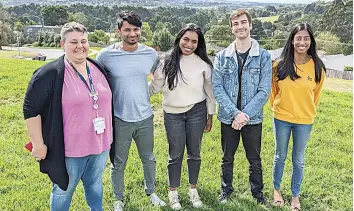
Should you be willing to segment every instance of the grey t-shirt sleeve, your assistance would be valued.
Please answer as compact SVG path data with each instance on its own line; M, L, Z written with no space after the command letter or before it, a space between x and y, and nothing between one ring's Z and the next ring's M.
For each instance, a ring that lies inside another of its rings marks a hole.
M161 62L160 62L159 58L156 58L156 61L155 61L153 66L152 67L150 71L152 73L156 72L155 71L159 66Z
M155 61L150 71L150 73L154 73L158 66L159 66L160 62L158 54L154 49L154 57Z
M104 56L103 51L105 49L103 49L99 51L96 57L96 60L101 63L101 64L105 66L104 60Z

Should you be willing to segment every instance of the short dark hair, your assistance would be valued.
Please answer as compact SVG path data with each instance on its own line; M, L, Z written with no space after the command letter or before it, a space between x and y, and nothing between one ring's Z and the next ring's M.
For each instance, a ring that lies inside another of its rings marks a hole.
M118 25L118 29L121 29L124 21L126 21L130 24L134 25L138 27L142 27L142 22L140 18L135 12L131 11L130 12L124 11L125 12L121 12L119 15L117 23Z

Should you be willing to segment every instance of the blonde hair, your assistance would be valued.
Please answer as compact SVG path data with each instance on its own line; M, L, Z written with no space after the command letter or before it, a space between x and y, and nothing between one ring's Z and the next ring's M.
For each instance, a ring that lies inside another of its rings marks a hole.
M250 25L252 22L252 18L248 11L244 9L237 9L235 12L230 15L229 22L230 26L232 25L231 20L237 18L235 17L239 17L243 15L246 15L249 23Z
M64 24L64 25L61 30L60 35L62 41L65 42L66 37L65 36L67 33L72 32L80 32L85 33L87 34L88 32L86 28L86 27L79 23L75 22L71 22Z

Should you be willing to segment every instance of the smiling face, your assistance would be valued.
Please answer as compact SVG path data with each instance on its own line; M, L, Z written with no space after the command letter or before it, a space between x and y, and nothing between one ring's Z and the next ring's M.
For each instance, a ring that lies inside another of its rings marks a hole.
M196 32L192 31L186 31L182 37L181 38L179 44L179 46L183 55L189 55L193 53L196 49L198 46L198 35Z
M129 45L134 45L140 40L141 32L142 32L141 27L136 26L128 23L127 21L123 21L122 27L119 29L118 30L118 31L120 34L123 42Z
M65 39L60 41L61 47L64 49L66 57L72 62L78 64L85 62L88 55L89 48L88 37L87 33L86 33L74 31L73 32L69 32L65 35Z
M293 39L292 42L294 49L295 52L299 54L307 54L307 52L310 47L311 43L311 39L310 35L307 30L302 30L300 31L299 31L295 34Z
M250 31L252 28L252 24L249 22L246 14L241 14L243 15L232 17L234 18L230 19L230 23L232 28L232 32L236 37L238 39L242 40L249 37L250 35Z

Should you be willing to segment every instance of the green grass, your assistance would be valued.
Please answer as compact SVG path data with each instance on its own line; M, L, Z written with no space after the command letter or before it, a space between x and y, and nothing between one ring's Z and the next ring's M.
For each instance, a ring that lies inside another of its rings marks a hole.
M273 23L277 20L279 19L279 15L275 15L277 16L262 17L254 18L260 20L262 22L269 22Z
M51 184L47 176L39 172L39 168L33 157L22 147L28 140L25 128L22 112L23 97L30 78L34 70L44 63L37 61L6 59L0 59L0 179L0 210L9 211L36 211L49 210L49 199ZM324 90L316 119L306 153L306 164L301 196L303 210L319 211L328 210L352 210L352 150L352 94L348 93ZM206 206L203 210L266 210L266 208L259 206L252 200L249 189L248 176L248 165L242 145L238 149L235 160L234 182L235 192L232 202L226 205L218 205L216 198L219 192L221 151L220 142L220 124L215 117L212 132L204 136L202 148L202 164L200 174L199 186L200 194ZM131 149L126 171L126 210L132 211L145 210L157 210L152 207L144 193L143 177L141 163L134 143ZM161 95L156 95L151 100L155 113L155 153L157 161L157 192L163 199L167 201L167 158L168 148L162 120L161 103ZM274 153L273 133L271 124L272 114L267 103L265 110L262 148L263 172L265 186L264 191L266 197L270 202L272 198L272 165ZM276 208L269 210L289 210L291 171L291 156L288 156L283 179L282 190L288 205L282 209ZM104 177L104 210L112 210L113 197L109 174L108 162ZM184 162L180 192L182 206L187 210L192 210L187 194L188 186L188 179L186 167L186 162ZM84 198L82 185L80 183L73 197L71 210L89 210ZM168 207L160 210L170 210Z
M0 50L0 58L11 58L15 57L19 55L18 51L14 48L14 50L13 51L7 50ZM27 52L21 51L20 54L20 56L27 57L27 58L32 57L36 55L36 53L31 52Z

